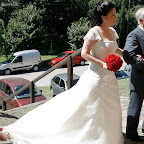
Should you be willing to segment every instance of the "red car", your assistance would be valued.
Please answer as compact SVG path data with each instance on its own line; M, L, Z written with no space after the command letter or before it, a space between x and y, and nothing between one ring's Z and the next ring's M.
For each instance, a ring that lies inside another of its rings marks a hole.
M5 78L0 80L0 102L7 97L15 92L21 88L25 85L29 83L30 81L27 80L23 78ZM7 109L11 109L17 107L23 106L29 104L30 104L30 89L28 88L26 89L12 99L6 102L7 105L6 106ZM35 102L42 101L42 100L46 100L46 97L42 95L41 91L35 86Z
M59 57L53 58L51 59L49 63L50 67L51 66L57 65L56 64L64 59L75 52L77 51L66 51L62 53L58 56ZM84 65L86 61L86 60L79 55L79 56L74 57L73 60L73 64L77 64ZM65 65L68 63L63 64Z

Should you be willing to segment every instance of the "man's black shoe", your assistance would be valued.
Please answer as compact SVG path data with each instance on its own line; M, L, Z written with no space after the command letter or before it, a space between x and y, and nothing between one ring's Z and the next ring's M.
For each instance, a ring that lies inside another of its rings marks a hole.
M126 137L136 142L144 142L144 138L143 140L142 138L138 136L136 137Z

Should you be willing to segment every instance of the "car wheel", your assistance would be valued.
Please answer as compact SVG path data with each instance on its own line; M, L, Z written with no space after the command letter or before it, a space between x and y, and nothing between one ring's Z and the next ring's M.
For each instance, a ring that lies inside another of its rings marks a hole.
M33 71L37 72L39 69L38 65L34 65L33 67Z
M11 71L10 69L6 69L4 72L4 74L8 75L12 72Z
M54 97L55 95L53 90L51 86L50 90L51 92L51 96Z
M79 64L82 66L85 65L85 61L83 60L81 60Z

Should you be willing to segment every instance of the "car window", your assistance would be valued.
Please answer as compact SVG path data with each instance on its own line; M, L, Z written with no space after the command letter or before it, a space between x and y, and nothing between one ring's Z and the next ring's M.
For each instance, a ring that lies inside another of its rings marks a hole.
M6 89L5 93L8 95L11 95L11 90L9 85L6 85Z
M2 84L2 83L1 81L0 84L0 88Z
M66 57L70 56L72 53L71 53L66 56Z
M58 77L57 76L54 80L55 83L59 85L60 78Z
M63 58L67 53L60 53L62 54L58 55L59 58Z
M18 56L14 61L14 63L21 62L22 62L22 56Z
M74 81L73 79L73 86L77 83L79 79L75 79Z
M11 56L7 61L7 62L11 62L15 57L16 56Z
M77 83L79 79L75 79L74 81L73 79L73 86ZM67 84L68 86L68 81Z
M60 87L64 87L65 89L65 84L63 80L61 79L60 83Z
M30 90L31 89L27 88L25 90L18 94L17 99L21 99L30 97ZM35 89L35 96L39 96L42 95L42 94L38 88L36 86ZM13 88L15 92L19 90L19 89L23 87L24 86L15 86L17 87L13 87Z
M5 85L7 84L3 83L2 82L0 89L1 90L4 92L5 90Z

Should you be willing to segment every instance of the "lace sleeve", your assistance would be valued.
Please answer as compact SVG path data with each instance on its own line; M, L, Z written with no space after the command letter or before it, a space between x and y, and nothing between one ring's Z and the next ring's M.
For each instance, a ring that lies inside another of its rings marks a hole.
M116 31L113 27L110 27L110 28L114 33L114 37L115 35L116 40L120 38L119 37Z
M91 28L85 36L84 39L85 41L85 39L94 40L100 41L101 39L101 38L96 28L97 27L92 27L94 28Z

